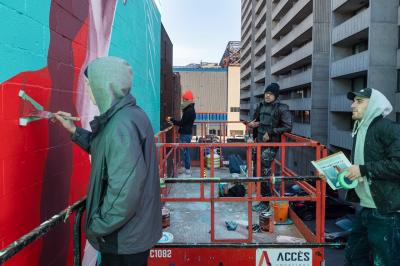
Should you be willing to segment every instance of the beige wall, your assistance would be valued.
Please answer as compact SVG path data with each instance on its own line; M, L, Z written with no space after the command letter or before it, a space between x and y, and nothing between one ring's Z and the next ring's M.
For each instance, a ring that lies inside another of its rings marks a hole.
M231 112L231 107L235 107L240 108L240 66L229 66L228 69L228 104L227 102L228 121L240 121L240 111L236 112ZM239 135L241 130L243 135L246 127L240 123L236 123L234 124L228 124L227 131L228 136L233 135Z
M227 71L210 72L212 71L183 71L178 73L180 73L181 80L181 84L182 92L189 89L193 91L195 99L196 112L227 112Z

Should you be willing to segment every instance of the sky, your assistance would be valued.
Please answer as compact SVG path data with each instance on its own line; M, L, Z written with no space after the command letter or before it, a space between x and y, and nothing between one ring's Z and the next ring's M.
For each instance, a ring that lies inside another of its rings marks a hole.
M161 0L161 20L173 44L173 66L183 66L190 63L211 62L219 63L229 41L240 41L241 21L241 0Z

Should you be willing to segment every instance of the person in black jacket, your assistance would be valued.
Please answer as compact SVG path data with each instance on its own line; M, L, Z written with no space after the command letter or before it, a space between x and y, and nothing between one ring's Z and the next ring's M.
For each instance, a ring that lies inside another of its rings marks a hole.
M356 92L351 92L346 96L353 101L351 106L353 111L352 118L355 122L352 135L353 139L352 159L353 165L347 169L347 177L352 180L359 180L356 188L348 191L346 198L351 201L359 202L362 208L353 223L351 233L348 240L345 253L346 265L400 265L400 257L397 253L400 249L400 125L384 117L392 111L392 106L386 97L375 89L366 88Z
M272 83L266 87L264 94L264 101L260 103L256 110L252 121L247 125L251 128L256 131L255 137L257 142L280 142L282 133L291 132L292 126L292 117L288 105L281 103L278 98L279 96L279 85L276 83ZM269 147L262 149L261 157L262 161L262 176L270 176L271 165L276 156L279 147ZM266 182L262 182L261 187L261 193L264 197L270 195L270 188ZM261 211L269 207L264 203L262 202L253 208L254 211Z
M182 116L181 120L177 120L173 118L170 118L170 123L179 126L180 142L183 143L190 143L192 138L192 131L194 122L196 118L196 114L194 106L194 98L192 90L186 90L182 95L182 101L181 105L182 111ZM186 174L189 175L191 174L191 161L189 148L184 148L181 156L183 159Z

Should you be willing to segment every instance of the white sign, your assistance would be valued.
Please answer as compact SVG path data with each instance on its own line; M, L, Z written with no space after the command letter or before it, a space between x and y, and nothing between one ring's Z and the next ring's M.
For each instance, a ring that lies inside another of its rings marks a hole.
M272 249L256 249L256 266L312 266L312 249L276 249L270 248Z

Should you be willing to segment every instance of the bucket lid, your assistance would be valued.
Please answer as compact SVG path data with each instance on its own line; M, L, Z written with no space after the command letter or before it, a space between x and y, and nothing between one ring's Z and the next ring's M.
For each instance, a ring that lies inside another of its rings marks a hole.
M272 216L272 212L268 211L262 211L264 212L260 212L260 216L264 218L271 217Z

